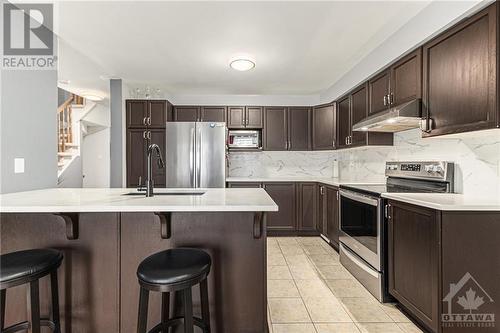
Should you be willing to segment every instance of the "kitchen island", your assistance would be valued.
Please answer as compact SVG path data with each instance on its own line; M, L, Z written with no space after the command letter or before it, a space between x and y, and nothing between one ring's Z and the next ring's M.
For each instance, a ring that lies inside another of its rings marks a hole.
M139 290L136 274L137 265L150 254L169 248L182 247L195 247L205 249L212 257L212 268L208 278L212 332L267 332L266 302L266 235L265 212L277 211L278 207L263 189L179 189L157 190L162 193L150 198L134 193L134 189L48 189L0 195L0 254L31 248L55 248L64 252L64 260L59 272L60 309L62 320L62 332L134 332L136 328ZM26 319L26 293L24 285L7 291L6 325ZM148 329L160 320L160 293L153 293L150 298ZM40 281L42 317L48 315L49 284L46 278ZM199 315L199 291L197 287L193 291L195 315Z

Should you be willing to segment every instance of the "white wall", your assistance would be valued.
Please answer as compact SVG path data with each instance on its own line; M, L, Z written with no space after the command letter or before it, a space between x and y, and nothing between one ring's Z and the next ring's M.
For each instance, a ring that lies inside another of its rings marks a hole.
M419 45L423 43L460 20L483 7L485 7L493 1L488 0L486 1L433 1L400 29L364 58L345 75L326 90L320 94L320 99L321 103L327 103L332 101L359 84L395 60Z
M110 129L107 128L86 136L83 139L81 150L82 150L82 171L84 176L83 181L83 187L98 187L105 188L110 187Z

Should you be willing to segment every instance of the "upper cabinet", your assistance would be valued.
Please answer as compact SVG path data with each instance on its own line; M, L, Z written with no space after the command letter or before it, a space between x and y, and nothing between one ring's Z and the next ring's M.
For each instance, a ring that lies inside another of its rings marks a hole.
M380 112L389 108L409 101L416 98L421 98L422 90L422 63L421 48L418 49L407 55L392 65L388 69L377 75L368 81L368 104L368 114L371 115Z
M393 145L393 133L362 132L356 132L352 130L354 124L362 120L368 116L368 91L369 83L364 83L353 90L348 94L341 98L337 102L337 148L343 148L367 145Z
M175 105L173 115L174 113L174 121L189 122L193 122L197 121L202 122L226 122L226 106L176 106Z
M164 128L167 121L172 121L172 106L167 100L126 100L126 122L128 128L141 128L145 127L152 128Z
M423 78L423 125L424 137L491 128L499 126L499 120L497 102L497 21L498 2L494 4L458 24L423 46L423 54L424 69Z
M227 109L227 118L228 128L233 129L240 129L244 128L255 129L259 129L263 127L262 107L254 106L229 106Z
M390 70L386 70L368 81L369 91L369 115L388 109L389 105L388 101L388 97L390 93Z
M263 146L264 150L308 150L311 148L310 135L310 117L311 109L307 107L266 107L264 110L264 119Z
M334 103L330 104L314 107L312 111L312 146L313 150L330 150L335 149L336 144L335 139L335 127L336 129L335 120L335 104Z

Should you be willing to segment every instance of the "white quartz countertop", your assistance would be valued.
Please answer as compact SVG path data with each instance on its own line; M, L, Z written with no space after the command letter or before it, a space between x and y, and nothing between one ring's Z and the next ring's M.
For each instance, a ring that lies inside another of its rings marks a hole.
M264 189L243 188L189 189L155 189L155 192L206 192L201 195L157 195L147 198L144 194L138 195L124 195L137 190L128 188L115 189L103 188L55 188L49 189L12 193L0 195L0 213L22 213L37 212L42 213L65 212L211 212L244 211L278 211L278 207Z
M341 183L338 178L326 178L305 176L303 177L292 176L290 177L273 177L275 178L269 177L230 177L226 178L226 182L317 182L338 187ZM345 182L348 183L353 183L351 182Z
M381 197L416 205L444 211L500 211L500 197L489 197L469 196L462 194L430 193L383 193Z

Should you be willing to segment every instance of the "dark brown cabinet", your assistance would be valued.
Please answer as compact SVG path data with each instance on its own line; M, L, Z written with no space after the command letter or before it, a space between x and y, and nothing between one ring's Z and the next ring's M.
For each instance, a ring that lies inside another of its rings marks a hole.
M276 203L279 207L279 212L269 212L267 215L267 229L268 233L273 234L273 232L296 232L297 228L296 209L296 184L292 182L291 183L283 182L278 182L274 183L263 183L263 186L266 191Z
M165 130L166 122L172 120L172 106L168 101L160 100L126 100L126 121L127 125L126 136L126 187L134 187L145 184L147 174L146 161L147 149L150 143L154 143L158 144L165 159ZM152 173L155 186L163 188L166 184L166 178L165 170L159 168L155 162L152 169Z
M390 93L390 71L386 70L368 81L369 93L369 114L371 115L387 109L389 106L388 100L388 96Z
M311 108L307 107L289 107L287 115L288 150L299 151L304 150L311 150L311 136L310 132L311 124Z
M338 100L337 129L338 136L337 145L338 148L343 148L367 145L393 145L393 133L387 133L365 132L353 131L352 129L354 125L368 116L368 84L364 83L353 90L347 95Z
M174 121L187 122L193 122L197 121L202 122L226 122L226 106L176 106L174 108Z
M440 300L439 285L440 217L437 211L390 200L389 204L388 229L388 256L389 278L389 292L416 317L434 332L438 332L439 326L439 312Z
M339 193L337 188L330 186L325 186L324 194L325 206L325 215L326 235L327 237L335 248L338 249L339 245L339 231L340 233L339 224Z
M312 150L332 150L336 148L336 131L335 104L330 104L313 107L315 108L312 111Z
M299 231L310 231L315 233L318 227L317 225L318 221L318 187L317 183L297 183L297 211L298 221L297 225Z
M311 146L310 125L311 109L307 107L266 107L264 111L264 123L263 144L264 150L310 150Z
M191 122L198 121L200 116L200 110L201 108L197 106L174 106L174 121L187 122Z
M350 96L348 95L343 97L337 101L337 148L344 148L348 147L348 141L350 134L351 130L350 119Z
M368 81L368 93L369 115L371 115L387 109L392 106L398 105L409 101L416 98L421 98L422 90L422 59L421 54L422 50L418 48L395 63L389 68Z
M171 120L172 105L168 101L162 100L126 100L126 123L128 128L146 127L155 128L164 128L167 120Z
M497 85L497 74L498 52L497 38L498 2L492 5L462 22L423 46L424 71L423 76L423 115L425 119L424 130L424 137L491 128L498 126Z
M201 110L200 121L209 122L226 122L226 107L222 106L205 106L201 108Z
M264 110L264 121L263 142L263 146L264 150L273 150L277 151L284 150L288 150L287 116L287 107L266 107Z
M230 106L227 111L228 115L228 128L233 129L249 128L256 129L263 128L262 107L250 106Z
M339 229L338 216L339 212L338 191L337 187L319 184L319 191L320 196L319 200L318 211L319 216L318 229L322 235L328 239L334 248L338 249L339 245Z

